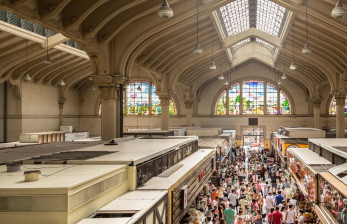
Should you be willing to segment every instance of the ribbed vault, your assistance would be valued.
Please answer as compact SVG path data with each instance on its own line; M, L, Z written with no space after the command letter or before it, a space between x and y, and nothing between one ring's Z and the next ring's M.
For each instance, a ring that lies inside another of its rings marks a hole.
M336 4L336 0L326 0L320 1L308 0L308 22L309 42L313 50L312 55L305 55L300 52L306 41L305 0L270 0L288 10L287 22L283 26L283 32L278 37L270 36L265 32L253 29L243 31L234 36L222 36L222 27L215 14L216 10L235 0L199 0L199 41L204 51L202 55L193 55L192 50L196 40L196 1L172 0L168 1L174 12L174 17L167 19L158 17L157 10L162 2L161 0L119 0L115 1L103 0L98 1L88 0L0 0L0 8L10 10L21 17L39 24L76 41L82 46L88 56L97 56L97 68L93 68L80 58L64 57L67 68L66 77L71 87L80 88L88 88L92 85L86 77L92 73L113 75L118 74L131 78L132 65L138 63L152 73L157 80L162 80L163 89L174 90L177 83L191 87L196 90L217 77L219 73L227 71L231 62L233 67L246 63L250 60L257 60L271 68L283 72L285 63L287 75L309 90L314 90L316 85L328 84L331 90L338 88L337 74L346 74L347 61L346 57L347 41L347 17L339 20L331 17L330 13ZM52 64L50 69L33 66L34 81L55 85L59 80L57 65ZM10 38L0 32L1 46L7 46L1 55L6 56L16 52L16 48L9 46L17 46L18 50L24 44L24 40L19 38ZM24 61L19 58L19 62L11 66L5 66L1 71L1 81L9 75L16 80L24 75ZM44 58L44 49L37 43L30 41L29 45L31 50L43 51L31 58L33 65ZM214 43L214 59L218 69L214 71L209 71L208 66L211 61L211 42ZM232 49L235 44L250 37L250 41L236 49ZM294 71L289 71L289 65L293 59L299 68ZM55 48L51 52L53 60L59 59L59 52ZM276 47L273 52L258 40L266 42ZM256 28L256 18L250 17L250 26ZM251 0L253 10L257 9L256 1ZM211 27L213 27L215 35L211 40ZM69 76L76 73L85 74L78 76ZM347 7L347 0L341 2ZM286 55L282 52L286 46ZM52 75L46 73L52 70Z

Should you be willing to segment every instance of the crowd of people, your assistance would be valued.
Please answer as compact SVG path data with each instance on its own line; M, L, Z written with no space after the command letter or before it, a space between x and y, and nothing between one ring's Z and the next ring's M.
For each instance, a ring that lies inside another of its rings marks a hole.
M259 224L266 223L275 224L314 223L315 218L309 205L304 203L305 199L304 195L295 186L289 179L287 174L274 162L273 156L267 151L260 149L253 150L246 148L237 148L233 154L232 159L225 159L218 170L215 174L216 178L203 188L203 192L198 197L195 211L184 219L187 223L202 224L243 224L250 223Z

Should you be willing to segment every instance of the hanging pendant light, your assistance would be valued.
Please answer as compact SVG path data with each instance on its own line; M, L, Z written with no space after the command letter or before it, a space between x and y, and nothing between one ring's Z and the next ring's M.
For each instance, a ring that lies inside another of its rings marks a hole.
M44 63L48 65L51 64L52 64L52 62L49 57L48 52L48 38L47 29L46 31L46 60L45 58Z
M59 83L60 86L64 86L65 84L65 82L63 80L63 68L62 55L62 51L61 54L61 79Z
M302 49L302 53L304 54L308 54L312 53L312 50L309 45L308 40L308 21L307 10L308 0L306 2L306 42L304 48Z
M278 85L282 85L281 79L279 77L278 84Z
M295 25L293 22L293 29L292 44L292 62L289 68L291 69L289 70L296 70L297 68L297 67L294 62L294 41L295 37L294 39L295 32L294 31Z
M201 54L203 51L201 47L200 48L199 40L199 36L198 21L198 17L199 13L198 15L199 11L198 8L199 4L199 0L197 0L197 18L196 16L197 20L197 36L196 34L197 39L193 52L195 54Z
M341 0L338 0L335 7L332 11L331 13L332 17L339 19L340 19L347 15L347 11L343 6Z
M213 40L213 21L211 27L212 28L211 31L211 40L212 56L212 61L209 67L210 70L216 70L217 67L216 66L214 60L214 55Z
M161 6L158 11L158 15L163 18L171 18L173 16L173 12L168 3L167 0L164 0Z
M28 40L26 40L26 73L23 79L26 81L31 81L31 78L28 72Z
M96 91L95 85L93 84L91 89L92 91Z
M286 50L285 45L284 46L283 61L284 72L282 76L282 79L285 80L287 79L287 76L285 72L285 67L286 69L285 62L285 48Z
M224 80L224 75L223 77L222 71L218 77L219 80Z

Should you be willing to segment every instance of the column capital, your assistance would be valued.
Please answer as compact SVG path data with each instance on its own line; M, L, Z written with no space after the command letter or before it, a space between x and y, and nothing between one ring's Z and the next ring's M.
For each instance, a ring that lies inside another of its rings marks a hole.
M344 95L337 95L336 97L335 95L336 105L342 106L345 106L345 102L346 96Z
M62 109L64 104L65 104L67 98L63 97L60 97L58 102L59 104L59 108Z
M156 90L155 94L156 92L156 95L160 96L159 97L161 106L169 106L169 102L170 98L173 94L175 92L168 90L170 91L164 91Z
M194 104L195 98L189 97L188 97L184 99L185 106L188 108L192 108L193 104Z

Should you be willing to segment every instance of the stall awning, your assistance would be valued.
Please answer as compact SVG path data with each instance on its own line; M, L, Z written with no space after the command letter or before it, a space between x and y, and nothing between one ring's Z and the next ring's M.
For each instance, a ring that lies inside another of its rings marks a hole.
M304 148L290 148L289 151L296 155L296 157L297 157L303 161L308 165L329 165L332 163L326 159L325 158L320 156L316 153L308 149Z

